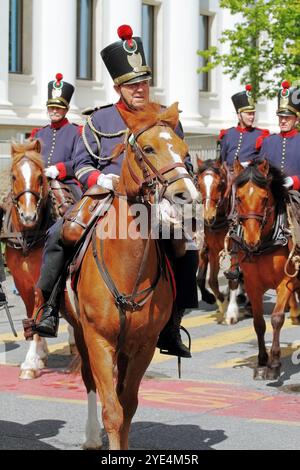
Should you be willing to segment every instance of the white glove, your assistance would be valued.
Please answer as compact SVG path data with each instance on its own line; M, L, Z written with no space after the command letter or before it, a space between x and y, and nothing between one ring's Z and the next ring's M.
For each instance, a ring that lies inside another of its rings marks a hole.
M243 167L243 168L247 168L249 166L250 162L251 161L247 161L243 162L240 162Z
M289 177L285 177L284 180L283 186L287 188L288 188L288 189L293 187L294 182L292 178L293 177L287 176Z
M97 180L97 184L100 186L101 186L106 189L113 191L116 188L119 181L119 176L114 174L100 174Z
M45 176L52 179L56 179L59 174L59 171L55 165L52 165L52 166L45 168L44 172Z

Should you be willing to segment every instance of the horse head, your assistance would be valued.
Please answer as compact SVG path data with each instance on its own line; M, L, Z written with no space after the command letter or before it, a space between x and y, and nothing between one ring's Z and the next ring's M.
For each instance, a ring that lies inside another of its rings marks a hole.
M199 190L202 198L204 222L207 227L212 227L216 221L217 217L220 215L226 215L226 202L228 202L227 192L228 186L228 181L227 172L220 160L209 160L203 161L197 158L198 170L197 178Z
M129 129L126 146L126 156L124 160L120 179L119 190L125 192L128 197L133 199L142 196L149 201L155 201L159 206L162 218L175 225L181 223L184 205L193 203L198 200L199 196L193 182L184 165L184 160L188 153L188 146L174 131L179 121L178 104L176 103L166 109L162 109L160 105L151 102L143 111L133 112L126 110L119 110Z
M14 209L12 215L14 224L18 227L20 231L35 229L39 221L42 208L47 201L48 193L48 186L46 178L44 175L44 166L40 155L41 147L38 140L24 144L20 144L12 143L11 150L12 161L11 174L11 195Z
M234 182L236 189L235 202L237 213L237 219L243 230L243 242L248 251L253 252L257 251L261 244L262 239L266 238L273 226L275 215L275 210L277 202L284 200L286 190L283 185L283 177L280 171L270 165L267 159L253 160L245 169L237 160L234 165Z

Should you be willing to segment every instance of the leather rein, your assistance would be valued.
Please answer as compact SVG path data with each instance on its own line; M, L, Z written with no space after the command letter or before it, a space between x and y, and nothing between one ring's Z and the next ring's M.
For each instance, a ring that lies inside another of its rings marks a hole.
M110 275L104 260L104 243L102 237L100 240L100 256L98 256L96 231L94 228L92 236L92 249L94 258L99 271L105 283L115 300L115 304L119 311L120 329L116 351L120 351L124 343L125 337L126 311L134 312L142 309L153 293L165 269L165 258L162 254L157 239L155 243L158 261L157 275L149 287L140 291L138 290L147 264L151 237L150 232L145 246L138 273L131 294L120 293ZM160 122L140 130L137 134L131 134L127 140L127 144L130 145L134 153L138 165L143 173L143 179L139 178L133 170L127 157L126 162L131 176L139 188L139 195L133 200L141 202L149 203L151 194L155 192L159 184L161 184L161 188L159 192L158 202L161 201L168 186L180 179L185 178L192 179L188 173L176 175L168 179L165 175L176 168L185 168L184 163L177 163L171 164L157 170L151 162L137 142L140 135L151 128L159 125L166 127L166 124ZM117 197L124 197L131 201L127 196L116 192ZM136 300L142 297L139 301Z

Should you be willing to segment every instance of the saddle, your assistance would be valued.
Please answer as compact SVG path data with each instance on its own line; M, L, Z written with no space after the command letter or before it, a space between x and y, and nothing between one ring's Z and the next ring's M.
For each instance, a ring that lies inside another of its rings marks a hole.
M75 196L73 194L70 185L64 183L60 181L52 178L49 182L49 196L51 200L52 204L54 218L58 218L64 216L69 207L75 204L76 202Z

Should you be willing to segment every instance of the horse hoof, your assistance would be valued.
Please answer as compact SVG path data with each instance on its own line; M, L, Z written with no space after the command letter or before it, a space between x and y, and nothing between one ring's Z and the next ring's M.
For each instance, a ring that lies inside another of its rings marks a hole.
M36 378L40 376L40 374L39 370L31 369L25 369L20 371L19 379L26 380L31 380Z
M47 358L43 359L39 359L38 362L38 368L40 369L44 369L46 367L47 363Z
M276 380L280 377L280 373L281 367L279 366L277 366L273 368L267 368L267 372L266 376L267 380Z
M254 369L253 378L255 380L267 380L267 368L265 367L258 367Z
M79 352L78 351L76 344L71 344L69 345L70 351L70 355L75 355Z
M85 450L100 450L102 447L102 442L100 438L99 441L95 440L87 441L82 445L82 449Z
M300 325L300 316L296 316L298 317L291 317L291 321L292 325L298 325L296 326Z
M234 317L229 317L231 318L226 318L224 323L227 325L232 325L237 323L238 321L238 319Z

